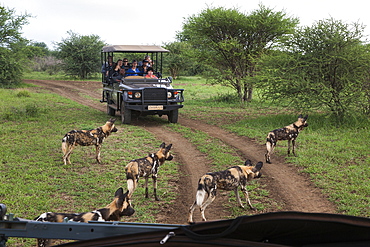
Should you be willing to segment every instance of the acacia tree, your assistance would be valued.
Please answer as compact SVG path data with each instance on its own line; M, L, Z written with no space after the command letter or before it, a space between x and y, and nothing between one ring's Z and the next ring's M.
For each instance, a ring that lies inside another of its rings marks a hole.
M164 44L164 47L170 51L164 58L164 62L165 66L168 70L168 71L174 79L177 79L180 73L192 68L190 67L194 65L194 61L191 59L191 55L188 53L191 53L191 46L186 42L170 42L172 43L168 43Z
M18 49L17 44L25 41L20 32L22 26L28 23L27 18L31 16L28 14L19 15L15 15L15 10L6 8L0 5L0 72L0 83L12 83L19 82L21 79L23 71L22 71L21 67L23 56L22 50Z
M100 54L101 48L106 44L102 41L101 41L99 36L95 35L89 35L85 36L77 34L71 31L66 32L71 36L65 39L62 39L62 42L57 43L57 50L61 59L63 60L63 68L66 73L73 76L76 76L81 79L86 79L90 74L94 73L100 69Z
M332 18L316 22L312 27L303 27L297 30L286 42L282 43L281 49L265 57L260 73L262 81L259 85L265 96L271 99L285 98L298 108L310 108L327 106L340 121L347 112L359 110L358 106L366 104L366 89L368 84L370 60L370 48L362 43L364 26L357 23L347 24Z
M237 9L213 8L209 8L205 10L198 15L194 15L188 18L183 25L183 31L177 35L180 41L189 41L197 52L197 59L209 65L218 72L214 74L213 79L217 82L234 88L237 92L241 101L248 101L252 99L252 94L253 84L251 79L255 74L255 70L258 60L263 53L272 46L274 42L286 34L291 33L298 22L296 18L288 18L284 12L274 12L273 10L260 5L260 8L249 15L241 14Z

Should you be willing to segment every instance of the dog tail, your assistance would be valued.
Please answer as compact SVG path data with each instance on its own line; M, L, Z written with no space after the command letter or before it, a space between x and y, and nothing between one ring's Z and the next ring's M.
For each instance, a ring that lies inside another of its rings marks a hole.
M134 191L134 180L132 179L127 179L127 190L129 191L128 196L130 199Z
M135 187L135 182L137 178L134 177L138 175L138 166L136 162L135 161L131 161L125 168L127 181L127 190L129 191L128 196L130 199L134 192L136 185Z
M68 135L65 135L62 140L62 148L63 154L66 154L67 150L67 143Z
M275 137L273 133L271 132L270 132L267 137L266 142L266 146L268 153L272 153L273 147L275 140L274 142Z
M196 196L196 202L199 207L203 204L204 200L205 202L206 195L209 195L209 191L207 191L206 186L207 180L209 179L207 175L204 175L199 179L197 191Z
M206 191L204 189L204 185L199 185L198 188L196 195L196 201L198 206L201 206L204 201L206 193Z

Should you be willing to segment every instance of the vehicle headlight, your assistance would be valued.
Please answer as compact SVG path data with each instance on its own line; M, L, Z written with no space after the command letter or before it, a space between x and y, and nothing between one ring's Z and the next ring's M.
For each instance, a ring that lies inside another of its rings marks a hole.
M167 93L167 97L170 98L174 97L172 96L172 92L168 91Z
M135 92L134 97L136 98L140 98L141 97L141 93L139 92Z

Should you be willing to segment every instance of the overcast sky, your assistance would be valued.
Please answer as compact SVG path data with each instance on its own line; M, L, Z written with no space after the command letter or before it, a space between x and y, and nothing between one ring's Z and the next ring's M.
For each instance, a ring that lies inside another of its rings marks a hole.
M350 1L338 0L228 0L154 0L150 1L146 0L133 1L121 0L38 0L0 0L0 4L5 7L16 10L16 15L28 13L34 17L29 19L29 24L24 26L22 30L25 38L38 42L45 42L50 49L54 49L54 43L70 36L66 33L70 30L81 35L97 35L108 44L124 44L161 45L165 43L175 41L176 32L181 31L183 21L190 16L198 14L208 7L238 8L240 12L247 14L257 9L260 3L277 11L284 10L290 17L298 17L302 26L310 26L316 21L332 17L349 23L359 22L367 26L370 24L369 3L365 0L354 0ZM366 27L365 35L370 34L370 27Z

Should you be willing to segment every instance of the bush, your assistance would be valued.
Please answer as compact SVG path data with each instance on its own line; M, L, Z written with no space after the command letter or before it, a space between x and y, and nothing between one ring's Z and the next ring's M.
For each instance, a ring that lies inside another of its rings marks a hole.
M19 62L12 52L12 51L2 47L0 47L0 69L1 67L0 74L0 83L5 85L14 83L18 83L20 82L22 77L22 73Z

